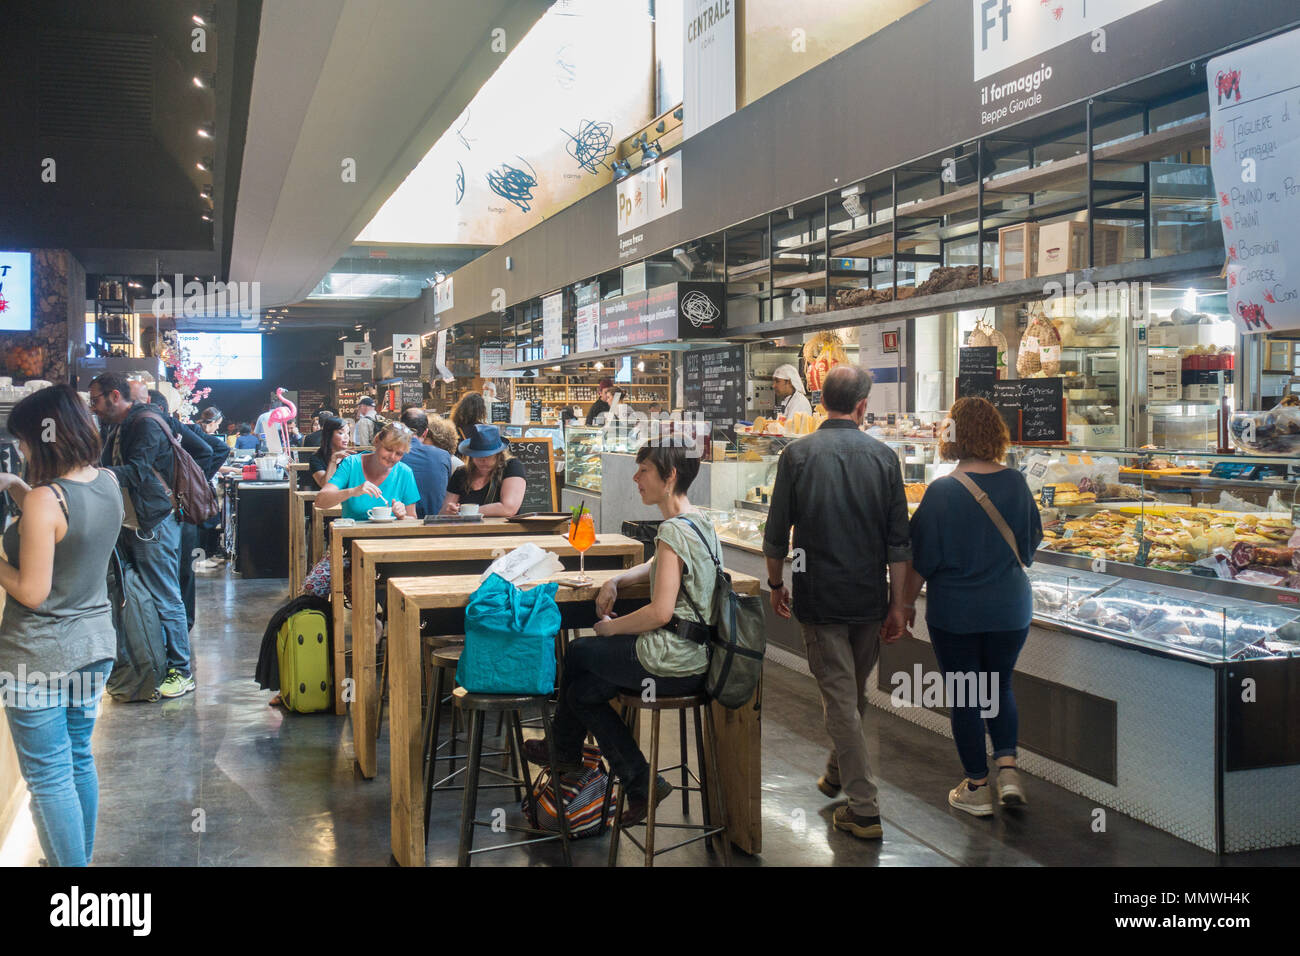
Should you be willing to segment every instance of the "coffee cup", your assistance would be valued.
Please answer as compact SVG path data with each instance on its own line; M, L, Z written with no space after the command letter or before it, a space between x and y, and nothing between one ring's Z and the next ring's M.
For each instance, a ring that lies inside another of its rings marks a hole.
M459 514L463 516L474 516L479 514L479 505L464 503L459 506Z
M387 506L376 506L368 510L368 515L371 519L386 520L393 518L393 511L391 507Z

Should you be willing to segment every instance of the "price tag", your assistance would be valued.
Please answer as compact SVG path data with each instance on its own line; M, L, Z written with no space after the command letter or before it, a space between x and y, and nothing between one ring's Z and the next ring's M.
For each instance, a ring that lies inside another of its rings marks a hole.
M1040 495L1040 499L1043 507L1048 508L1053 507L1056 490L1056 485L1044 485L1041 490Z
M1151 543L1148 539L1142 538L1135 560L1135 564L1141 567L1145 567L1148 562L1148 556Z
M1038 462L1030 468L1030 474L1036 477L1040 477L1045 474L1047 468L1047 464L1043 462Z
M892 426L896 425L896 417L895 413L887 413L887 425Z
M1300 525L1300 503L1292 505L1291 509L1292 525Z
M876 417L874 413L868 412L866 416L866 421L869 425L875 423Z

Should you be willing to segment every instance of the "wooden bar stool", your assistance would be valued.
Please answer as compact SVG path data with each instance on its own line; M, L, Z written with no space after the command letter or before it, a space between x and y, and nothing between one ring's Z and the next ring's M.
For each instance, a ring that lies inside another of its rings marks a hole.
M557 809L558 834L539 829L536 813L536 800L529 800L531 828L500 824L504 829L530 835L534 838L476 850L472 849L474 826L493 827L493 822L475 820L484 728L484 714L493 712L505 713L514 733L515 753L522 754L524 747L519 713L525 709L539 709L550 754L550 762L553 767L558 761L551 730L550 701L546 696L470 694L458 686L453 693L454 706L467 714L470 745L465 780L457 866L468 867L471 855L559 840L565 865L572 866L565 802L558 772L551 774L552 795ZM523 781L528 793L532 794L532 781L526 760L521 760Z
M618 804L610 845L608 865L616 866L620 836L625 835L643 854L646 867L653 866L656 856L703 839L711 850L714 836L720 836L724 865L730 866L730 856L725 797L716 769L719 765L716 732L710 701L703 693L678 697L662 697L652 701L644 701L637 691L620 692L618 699L623 718L629 727L633 727L641 710L651 711L651 737L645 843L641 843L633 833L625 831L620 822L627 798L625 781L620 780ZM684 816L689 814L689 793L700 793L704 824L656 824L656 781L661 771L667 773L676 769L682 770L683 785L674 788L682 791ZM659 768L660 719L662 712L674 710L680 713L681 764ZM658 850L654 846L656 828L700 831L698 835ZM694 712L697 773L689 767L685 735L685 713ZM612 788L607 788L605 810L606 814ZM694 779L698 786L688 786L688 779Z
M468 771L468 765L458 768L457 744L462 740L458 736L457 720L460 710L453 709L450 733L446 742L440 739L441 713L442 703L455 700L452 688L463 645L451 645L431 650L430 663L436 677L430 693L423 728L423 748L425 837L427 846L433 791L462 790L464 786L450 783L458 776ZM486 768L482 769L508 782L485 785L482 789L513 789L516 801L522 802L525 793L524 780L520 775L520 751L512 740L517 728L512 724L503 749L480 753L480 757L503 756L502 771ZM497 737L501 735L503 722L508 718L517 723L519 714L510 715L499 709ZM438 761L447 761L449 773L440 779L436 776ZM444 748L449 748L449 754L439 755Z

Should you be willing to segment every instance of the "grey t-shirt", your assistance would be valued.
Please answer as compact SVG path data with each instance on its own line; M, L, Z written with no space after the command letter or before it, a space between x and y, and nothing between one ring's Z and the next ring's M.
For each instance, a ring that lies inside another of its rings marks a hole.
M21 664L28 673L65 674L92 663L116 657L117 645L107 590L107 568L123 522L123 503L120 488L112 473L102 469L93 481L81 482L62 479L57 483L65 496L68 512L68 532L55 546L50 594L38 608L31 609L7 595L0 630L0 671L17 675ZM15 568L19 567L21 534L17 520L4 531L3 542L6 558Z
M690 601L697 607L706 625L712 623L715 617L714 604L716 569L712 554L721 557L720 545L713 527L702 513L692 512L689 519L703 532L708 548L684 517L669 519L660 524L655 541L666 543L683 562L684 571L674 613L680 619L693 621L697 618ZM667 677L689 676L704 673L708 666L708 651L706 647L661 628L639 635L636 644L638 661L652 674ZM650 566L650 587L653 594L658 562L656 554Z

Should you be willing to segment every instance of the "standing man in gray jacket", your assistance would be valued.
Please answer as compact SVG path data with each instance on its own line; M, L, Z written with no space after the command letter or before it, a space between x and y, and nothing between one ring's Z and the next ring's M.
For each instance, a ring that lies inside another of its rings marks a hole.
M817 431L788 445L779 461L763 540L773 609L780 617L791 617L792 596L783 579L793 526L793 611L804 636L810 669L818 682L832 749L818 787L827 797L846 793L849 803L834 811L833 826L865 840L882 838L877 790L868 758L865 725L867 679L879 656L880 641L891 643L905 632L907 616L903 593L911 556L907 503L898 458L891 449L861 431L872 378L857 366L837 365L824 381L822 399L828 418Z
M352 443L357 446L371 446L373 442L373 437L377 428L375 399L369 396L365 396L359 400L356 412L357 416L355 425L352 432Z

